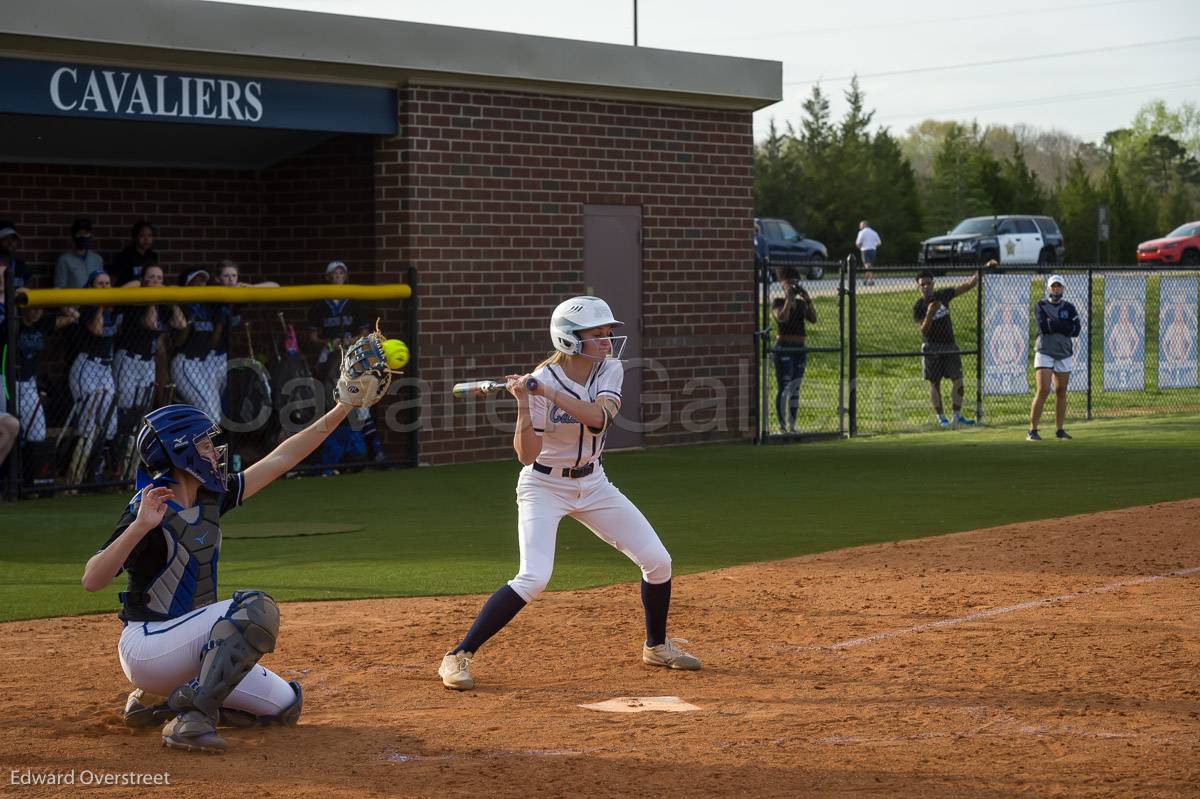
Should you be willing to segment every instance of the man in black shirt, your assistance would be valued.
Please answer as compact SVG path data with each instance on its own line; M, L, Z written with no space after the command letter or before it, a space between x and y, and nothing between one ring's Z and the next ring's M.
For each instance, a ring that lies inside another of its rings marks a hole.
M155 229L148 221L140 220L131 227L131 243L113 258L112 265L112 278L115 287L137 286L142 279L143 269L149 265L158 263L158 255L152 247L155 235Z
M916 280L920 295L913 307L913 320L922 334L923 376L930 384L932 405L940 427L945 428L975 425L975 420L964 417L961 412L963 397L963 378L961 356L954 335L948 304L954 299L974 289L979 281L979 272L957 287L935 290L933 273L926 270L918 274ZM953 417L948 420L944 413L941 391L941 381L944 377L951 380ZM986 267L993 268L997 263L991 260Z

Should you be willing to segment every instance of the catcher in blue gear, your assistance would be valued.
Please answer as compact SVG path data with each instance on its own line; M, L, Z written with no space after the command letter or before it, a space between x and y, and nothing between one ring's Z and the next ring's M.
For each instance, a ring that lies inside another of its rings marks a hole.
M84 589L95 592L106 587L124 570L128 587L119 595L124 626L118 649L122 669L134 688L125 707L125 722L133 727L165 722L161 735L165 746L192 751L223 752L227 744L217 733L218 724L241 726L297 723L301 712L301 685L286 681L259 664L261 657L275 649L279 628L279 611L275 601L262 590L240 590L220 600L217 585L222 516L298 465L334 430L354 407L367 407L380 399L390 379L377 341L369 337L355 344L345 356L332 410L239 474L228 474L220 428L210 416L190 405L167 405L147 415L136 442L140 460L136 491L106 544L87 562L82 579Z

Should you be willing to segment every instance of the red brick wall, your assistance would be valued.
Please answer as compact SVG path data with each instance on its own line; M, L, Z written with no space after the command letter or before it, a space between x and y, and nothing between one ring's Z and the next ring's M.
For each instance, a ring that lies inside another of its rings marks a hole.
M716 111L510 93L411 87L401 91L400 136L377 145L375 198L379 273L398 280L410 264L420 270L420 376L431 384L430 406L421 440L421 459L436 463L511 457L511 433L494 429L482 415L464 419L465 405L451 401L448 388L454 381L528 370L550 349L546 328L550 310L564 298L583 291L583 204L639 205L643 208L644 356L658 360L670 375L666 381L646 375L642 396L667 395L672 405L670 424L644 436L647 445L747 437L751 379L752 275L748 266L752 228L752 121L748 112ZM721 380L728 393L720 424L702 432L686 431L680 420L687 403L712 392L683 393L688 379ZM497 404L509 420L512 403Z
M170 278L178 275L185 266L212 265L227 257L249 266L257 263L260 241L259 187L255 172L17 163L0 165L4 185L0 214L14 221L22 237L19 255L33 269L37 287L52 287L54 265L60 253L72 247L69 227L76 216L93 219L96 250L107 262L129 243L130 226L140 219L149 219L159 232L155 246Z
M171 280L187 267L205 266L211 269L226 257L240 263L245 277L256 280L271 279L286 284L320 281L326 263L336 258L348 262L355 278L373 279L375 248L372 211L373 195L373 142L368 137L340 137L262 171L36 164L0 164L3 183L0 217L13 219L22 235L20 255L42 279L38 286L51 287L54 263L60 253L71 246L69 225L75 216L92 218L97 249L106 263L129 242L130 226L139 219L148 219L157 229L156 248Z

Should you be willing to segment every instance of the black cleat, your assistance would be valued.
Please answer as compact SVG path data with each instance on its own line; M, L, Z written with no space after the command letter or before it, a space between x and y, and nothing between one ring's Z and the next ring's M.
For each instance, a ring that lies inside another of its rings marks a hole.
M1056 439L1061 440L1070 440L1073 438L1063 429L1058 429L1055 435Z
M1037 430L1030 430L1027 435L1026 440L1031 441L1041 441L1042 439Z

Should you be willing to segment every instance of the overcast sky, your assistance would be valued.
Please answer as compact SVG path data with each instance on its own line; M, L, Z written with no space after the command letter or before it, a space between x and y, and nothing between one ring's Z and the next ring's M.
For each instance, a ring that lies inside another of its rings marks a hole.
M1012 3L977 0L858 0L852 3L752 0L638 0L640 46L769 59L783 61L783 101L755 114L756 135L761 138L772 116L780 124L799 119L800 104L816 79L833 96L835 117L845 108L841 96L851 74L858 74L877 122L899 133L925 117L1058 128L1091 141L1129 122L1142 103L1159 97L1174 106L1200 97L1200 0L1016 0ZM442 3L406 0L233 0L264 5L623 44L633 43L633 0L454 0Z

